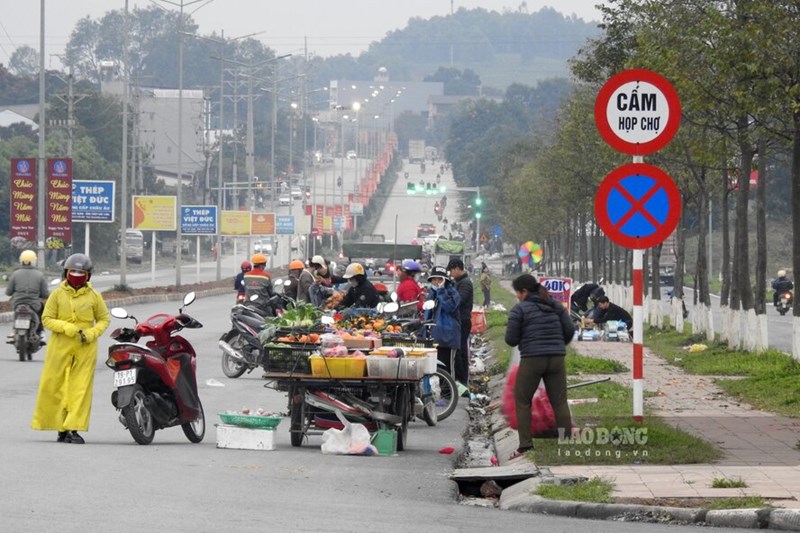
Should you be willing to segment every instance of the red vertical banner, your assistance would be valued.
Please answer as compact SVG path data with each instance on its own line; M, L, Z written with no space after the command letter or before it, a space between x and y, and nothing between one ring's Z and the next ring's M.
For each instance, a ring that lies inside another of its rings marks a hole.
M26 159L11 159L10 208L10 237L13 242L23 246L25 241L36 241L36 160L32 158Z
M324 215L325 217L324 206L322 205L315 205L314 226L319 232L321 234L323 231Z
M72 205L72 160L68 158L47 159L47 188L45 202L46 202L45 239L46 247L52 249L61 249L71 243Z

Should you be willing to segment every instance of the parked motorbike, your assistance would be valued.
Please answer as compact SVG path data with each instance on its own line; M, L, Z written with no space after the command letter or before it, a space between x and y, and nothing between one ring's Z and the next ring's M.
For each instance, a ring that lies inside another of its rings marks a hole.
M38 314L29 306L25 304L20 304L15 307L14 312L14 326L13 341L20 361L32 360L32 355L40 349L43 344L39 332L40 320Z
M237 378L263 365L265 352L258 335L265 325L265 320L268 315L260 307L246 303L235 304L230 311L231 329L220 338L218 345L222 351L221 365L224 374L230 378ZM293 300L279 291L270 300L270 307L274 309L276 314L280 314ZM272 284L277 288L283 287L290 283L288 279L284 282L279 278ZM253 295L249 301L253 304L258 301L258 295Z
M440 420L444 420L454 412L457 406L459 396L456 382L442 362L437 360L437 369L435 373L426 375L421 378L416 389L416 403L415 415L423 420L430 426L435 426ZM429 321L424 323L413 317L403 319L393 314L398 312L400 307L396 300L396 293L392 293L393 302L385 304L380 311L386 315L393 315L392 323L401 325L403 332L413 335L421 343L430 340L433 323ZM436 305L431 299L422 304L425 311L431 309ZM454 364L455 350L452 350L450 364L452 369ZM413 305L416 312L416 301Z
M114 371L114 384L116 388L111 397L111 404L120 411L119 420L138 444L146 445L152 442L156 430L179 425L190 442L198 443L203 440L205 432L204 411L197 392L196 371L196 353L190 342L176 333L184 329L193 329L203 327L201 323L183 312L184 308L192 303L197 295L192 291L183 298L183 305L176 315L159 313L140 323L123 308L112 308L111 315L120 319L134 319L134 328L117 328L110 335L116 342L109 347L109 356L105 364ZM138 342L144 336L153 338L142 345Z
M779 313L783 316L792 309L793 303L793 291L784 291L780 296L778 300L777 309Z

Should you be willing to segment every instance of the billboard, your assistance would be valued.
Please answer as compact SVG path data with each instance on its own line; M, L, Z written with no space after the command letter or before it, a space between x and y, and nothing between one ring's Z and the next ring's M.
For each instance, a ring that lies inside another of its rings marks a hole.
M164 231L175 231L177 226L176 222L177 214L176 206L177 202L175 196L134 196L132 197L133 229L143 230Z
M221 212L220 223L220 231L222 235L231 236L246 236L250 235L251 221L251 213L248 211L242 211L226 210Z
M72 191L72 218L73 222L113 223L115 218L115 204L114 200L115 182L111 181L79 180L73 180Z
M68 158L53 158L47 160L47 181L45 202L46 206L45 231L45 243L47 248L54 249L61 249L71 243L72 215L72 160Z
M185 206L181 207L181 230L184 234L197 235L215 235L217 232L217 206L205 205L207 206Z
M253 235L275 235L275 215L270 213L251 213L251 231Z
M12 242L25 241L36 241L36 161L33 157L28 159L11 159L10 208L10 237ZM19 245L24 245L24 242L19 242Z

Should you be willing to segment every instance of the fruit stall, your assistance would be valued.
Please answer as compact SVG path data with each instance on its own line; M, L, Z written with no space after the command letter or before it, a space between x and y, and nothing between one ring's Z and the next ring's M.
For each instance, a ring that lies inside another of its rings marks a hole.
M393 430L396 450L405 450L409 421L414 418L415 398L423 375L435 373L437 364L436 351L429 345L425 346L403 332L401 327L384 318L372 309L349 309L313 323L286 329L289 324L281 323L264 342L267 386L287 392L290 423L290 438L292 446L301 446L308 436L321 434L325 429L342 427L337 411L349 421L363 424L372 432L379 433Z

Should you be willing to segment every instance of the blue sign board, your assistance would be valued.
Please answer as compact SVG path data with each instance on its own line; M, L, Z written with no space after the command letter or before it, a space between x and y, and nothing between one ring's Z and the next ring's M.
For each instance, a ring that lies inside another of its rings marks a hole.
M115 214L114 190L115 182L111 181L79 180L73 180L72 187L72 222L81 222L110 223L114 222Z
M213 235L217 233L217 206L182 206L180 212L181 228L182 234L197 235Z
M335 216L333 217L334 229L336 231L344 231L345 227L345 217L341 216Z
M502 227L498 224L497 224L493 226L493 232L494 236L498 238L502 237Z
M295 217L292 215L275 215L275 222L276 234L281 235L293 235L295 232Z

